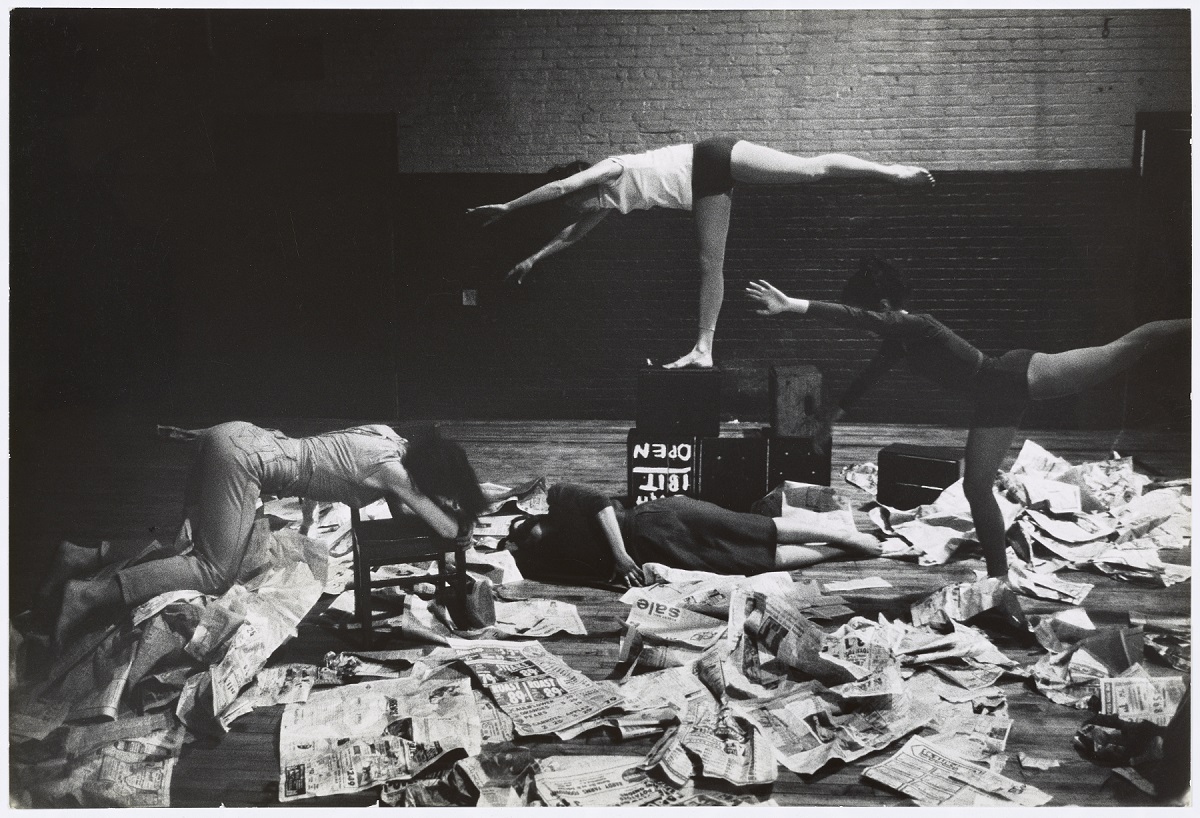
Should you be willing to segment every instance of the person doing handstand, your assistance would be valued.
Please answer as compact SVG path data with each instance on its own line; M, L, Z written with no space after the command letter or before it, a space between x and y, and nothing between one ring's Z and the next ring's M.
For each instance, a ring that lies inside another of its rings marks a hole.
M239 420L196 431L160 427L168 436L190 440L196 449L185 492L185 513L191 525L191 552L132 565L105 579L71 579L64 584L62 607L55 629L55 640L60 646L92 615L135 606L167 591L190 590L219 595L238 581L246 558L260 496L301 497L309 501L340 502L359 508L384 497L394 517L411 510L442 537L453 538L466 530L487 504L473 469L461 447L432 431L408 442L387 425L371 424L298 439ZM97 551L94 568L103 559ZM75 556L76 569L84 563Z
M508 202L471 208L467 213L487 216L484 226L520 208L558 200L578 218L544 246L511 269L506 276L520 284L535 264L577 242L615 209L623 213L657 207L692 211L697 231L701 279L698 338L692 351L665 367L711 367L713 338L724 295L723 267L732 203L731 191L735 184L764 185L805 184L829 178L861 178L885 180L909 186L933 186L933 176L924 168L895 164L880 164L842 153L801 157L733 137L717 137L694 144L682 144L640 153L609 157L566 178L550 182Z
M539 578L609 581L628 586L643 585L642 564L654 562L677 568L740 575L796 570L826 561L878 557L882 553L880 543L870 535L833 526L806 509L792 509L788 515L774 518L754 513L736 512L682 495L650 501L628 509L597 490L578 484L556 483L547 491L548 513L516 520L505 544L524 575Z
M996 357L986 355L928 314L910 314L902 308L910 288L901 274L886 262L868 257L844 288L841 304L790 297L764 280L750 282L745 292L761 305L760 315L793 313L867 331L883 339L877 354L846 390L828 421L839 421L859 397L891 367L902 359L914 374L939 385L965 392L975 404L965 451L963 486L990 576L1007 577L1005 528L1001 511L993 492L994 481L1028 403L1076 394L1129 368L1148 352L1190 334L1190 319L1154 321L1143 325L1109 344L1048 354L1020 348Z

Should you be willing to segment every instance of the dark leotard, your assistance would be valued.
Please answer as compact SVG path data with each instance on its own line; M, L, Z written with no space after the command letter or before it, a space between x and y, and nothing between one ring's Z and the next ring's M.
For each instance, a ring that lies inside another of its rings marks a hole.
M845 391L838 405L844 410L849 409L874 382L896 363L903 360L908 368L918 376L956 391L966 392L976 405L972 423L977 426L1016 426L1029 402L1028 369L1034 351L1014 350L997 357L988 356L928 314L911 314L897 311L877 312L829 302L811 301L807 314L818 319L862 329L882 337L882 343L874 358Z

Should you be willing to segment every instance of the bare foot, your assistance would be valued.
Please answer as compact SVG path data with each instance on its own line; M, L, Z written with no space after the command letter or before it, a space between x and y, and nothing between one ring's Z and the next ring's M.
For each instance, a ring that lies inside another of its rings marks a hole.
M103 580L68 580L64 586L61 610L54 629L54 642L61 648L66 645L83 630L97 622L101 616L118 608L122 601L120 590L115 577Z
M899 184L906 186L925 187L931 188L935 186L935 180L932 174L926 169L914 166L898 165L891 165L892 169L895 175L895 181Z
M853 535L848 535L842 542L842 547L846 552L861 558L873 558L882 556L883 550L882 545L874 536L860 532Z
M711 351L701 351L694 348L691 352L671 363L665 364L663 369L675 369L688 367L693 368L711 368L713 364Z

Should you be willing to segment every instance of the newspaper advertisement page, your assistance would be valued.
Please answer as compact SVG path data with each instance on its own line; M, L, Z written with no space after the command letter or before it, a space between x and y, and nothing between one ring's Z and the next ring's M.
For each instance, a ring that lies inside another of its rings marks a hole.
M1050 801L1050 796L1030 785L1012 780L966 760L954 752L933 745L917 736L909 740L893 757L863 771L865 777L908 795L921 806L935 806L1014 805L1028 807L1040 806Z
M1186 690L1183 676L1172 676L1151 678L1142 676L1129 676L1117 678L1098 679L1100 694L1100 713L1117 716L1126 721L1147 721L1160 726L1166 726L1175 714Z
M280 727L280 800L360 791L392 779L412 778L449 751L460 750L471 756L480 752L482 743L480 722L469 680L416 682L408 679L389 679L315 691L304 704L290 704L285 708Z
M527 736L551 733L571 727L621 703L622 699L612 683L596 683L549 652L538 642L469 641L451 640L462 660L487 691L500 709L513 720L516 733Z

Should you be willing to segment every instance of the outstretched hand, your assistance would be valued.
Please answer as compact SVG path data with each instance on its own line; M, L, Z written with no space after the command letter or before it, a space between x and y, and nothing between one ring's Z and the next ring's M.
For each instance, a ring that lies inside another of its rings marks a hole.
M761 315L773 315L783 312L787 309L789 301L788 296L765 280L750 281L745 290L748 296L759 303L763 307L755 311Z
M532 260L526 259L513 267L506 275L504 279L506 283L522 284L525 278L534 266Z
M466 212L468 216L486 217L481 226L487 226L494 222L503 216L508 212L508 206L505 204L490 204L468 209Z

